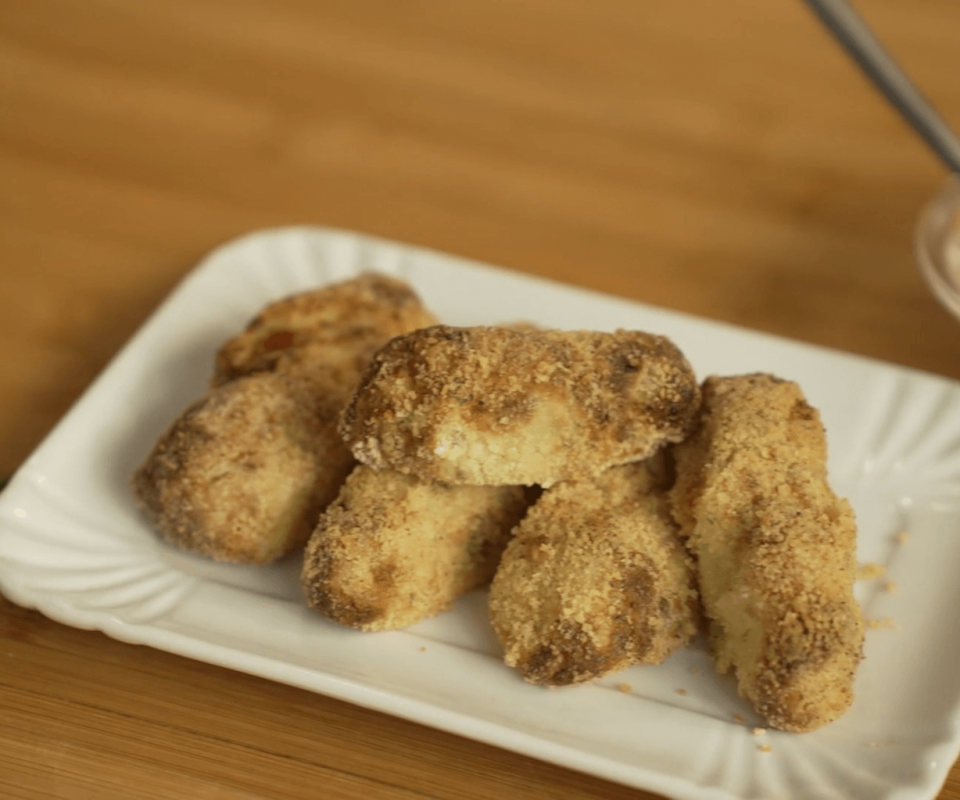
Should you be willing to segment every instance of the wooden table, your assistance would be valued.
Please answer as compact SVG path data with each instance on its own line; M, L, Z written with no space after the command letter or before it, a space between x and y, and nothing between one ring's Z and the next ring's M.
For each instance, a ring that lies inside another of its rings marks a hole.
M311 222L372 233L647 302L960 378L960 327L930 296L913 266L912 235L919 208L944 180L944 170L860 76L799 2L571 0L36 0L0 3L0 259L4 300L0 323L0 475L10 475L182 276L216 244L257 227ZM0 796L16 798L317 798L641 798L649 795L312 694L66 627L0 599ZM960 126L960 5L950 0L863 0L861 10L948 118ZM960 772L955 768L940 797L960 799Z

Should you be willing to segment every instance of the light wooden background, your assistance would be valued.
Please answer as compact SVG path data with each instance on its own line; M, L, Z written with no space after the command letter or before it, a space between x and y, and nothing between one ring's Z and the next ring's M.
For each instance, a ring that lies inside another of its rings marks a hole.
M11 474L172 287L210 247L257 227L311 222L377 234L672 308L960 378L960 325L933 301L913 266L912 234L919 209L944 180L944 170L865 82L798 0L649 0L89 0L0 1L0 343L0 475ZM61 626L0 599L0 795L9 797L396 798L645 798L645 794L296 690ZM861 0L860 9L949 119L960 126L960 5L950 0ZM960 773L954 771L941 797L960 798Z

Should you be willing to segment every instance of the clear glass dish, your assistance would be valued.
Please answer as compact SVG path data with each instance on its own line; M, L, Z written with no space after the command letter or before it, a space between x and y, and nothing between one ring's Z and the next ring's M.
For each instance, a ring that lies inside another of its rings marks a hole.
M939 302L960 320L960 179L952 177L927 205L921 213L917 227L915 241L916 256L920 271Z

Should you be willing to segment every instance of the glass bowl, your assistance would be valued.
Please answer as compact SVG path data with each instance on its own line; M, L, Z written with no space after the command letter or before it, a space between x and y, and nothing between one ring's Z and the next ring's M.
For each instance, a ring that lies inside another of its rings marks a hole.
M915 246L919 269L936 298L956 317L960 320L960 179L954 177L934 196L921 213L916 231Z

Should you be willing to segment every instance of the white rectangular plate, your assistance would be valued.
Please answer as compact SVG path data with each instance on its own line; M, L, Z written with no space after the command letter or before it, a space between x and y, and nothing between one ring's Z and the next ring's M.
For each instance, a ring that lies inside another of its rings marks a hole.
M0 494L0 590L11 599L63 623L303 687L633 786L680 798L933 798L960 751L960 629L955 623L960 601L960 386L951 381L546 282L451 257L347 233L311 228L290 228L251 234L216 251L189 276L128 344ZM767 371L798 381L827 424L833 486L853 503L859 521L858 558L887 567L887 577L857 584L867 617L896 625L869 629L855 704L842 719L812 734L753 733L761 723L738 698L731 679L715 675L703 647L686 648L658 667L636 667L593 685L552 691L528 685L502 664L481 591L464 598L453 611L402 632L365 634L339 627L308 611L301 599L296 558L263 569L220 565L181 553L158 541L135 510L126 486L130 475L174 416L205 389L216 348L269 300L353 275L373 269L407 279L444 322L463 326L528 320L558 328L639 329L668 335L680 346L700 375Z

